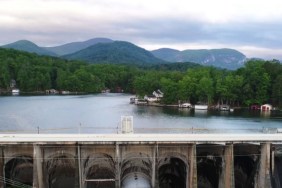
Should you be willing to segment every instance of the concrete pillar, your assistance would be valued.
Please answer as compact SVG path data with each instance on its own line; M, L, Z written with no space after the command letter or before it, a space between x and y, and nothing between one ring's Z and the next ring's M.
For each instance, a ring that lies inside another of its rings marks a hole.
M75 165L75 188L81 188L80 185L80 154L76 145L74 146L75 152L75 156L74 160L76 161L74 161Z
M197 188L197 163L196 148L196 144L192 144L194 145L189 145L188 149L189 155L189 170L188 168L187 173L186 184L187 188Z
M234 161L233 148L233 144L226 144L225 146L223 160L223 164L221 178L220 176L219 188L233 188L235 187L234 172Z
M156 144L153 149L152 160L152 173L151 182L152 188L158 188L158 167L156 162L158 155L158 145Z
M275 150L270 151L272 152L271 157L271 174L274 175L275 169Z
M3 152L4 148L2 146L0 149L0 170L1 168L0 173L0 177L4 178L5 177L4 166L5 166L4 161L4 150ZM0 188L4 188L4 181L0 181Z
M44 186L43 169L43 156L42 151L39 145L33 145L34 149L33 166L33 187L36 188L43 188L46 186Z
M269 143L265 143L261 144L261 152L260 163L258 171L258 175L255 184L255 188L271 188L271 184L270 167L270 152L271 144Z
M116 171L116 178L115 176L116 181L114 182L116 182L116 186L114 187L119 188L120 188L121 185L120 174L121 169L120 168L121 158L119 145L117 142L116 147L116 155L115 159L116 158L115 162L116 166L115 165Z
M81 154L80 145L77 145L77 158L78 162L77 160L78 164L78 170L79 184L79 188L82 188L83 187L82 184L83 186L82 173L81 158Z

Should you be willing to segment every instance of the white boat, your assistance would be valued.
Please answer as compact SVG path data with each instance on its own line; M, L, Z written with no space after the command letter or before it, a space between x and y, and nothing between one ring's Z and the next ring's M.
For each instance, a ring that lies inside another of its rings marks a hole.
M220 109L219 107L220 111L229 111L230 110L230 106L228 105L220 105Z
M147 101L143 99L135 99L135 104L140 105L146 105L147 103Z
M19 94L20 92L20 90L18 89L12 89L12 94Z
M192 105L189 103L183 103L178 106L181 108L192 108Z
M194 106L195 110L207 110L208 109L208 105L201 104L197 104Z
M70 94L70 91L61 91L62 96L63 95L67 95Z

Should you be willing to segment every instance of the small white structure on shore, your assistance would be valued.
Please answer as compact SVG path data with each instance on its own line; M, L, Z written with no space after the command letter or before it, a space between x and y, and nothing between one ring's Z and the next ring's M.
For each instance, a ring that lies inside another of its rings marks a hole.
M162 93L158 88L158 90L153 92L152 94L157 98L163 98L164 94L165 93Z
M152 95L147 96L147 95L144 96L144 100L148 101L149 102L157 102L161 100L161 97L162 99L164 95L158 88L158 90L153 92Z
M121 116L121 133L124 134L133 134L133 116Z
M269 111L273 109L272 105L268 104L265 104L261 106L261 111Z
M145 95L144 97L144 101L145 100L149 102L156 102L160 100L155 96L153 95L149 96Z

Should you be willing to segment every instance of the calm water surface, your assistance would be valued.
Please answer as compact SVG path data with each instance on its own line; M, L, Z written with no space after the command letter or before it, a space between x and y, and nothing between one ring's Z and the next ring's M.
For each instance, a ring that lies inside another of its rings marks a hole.
M121 116L133 116L134 126L134 132L139 133L214 133L257 133L262 132L263 128L273 129L274 128L282 128L282 112L265 113L244 111L224 112L217 112L195 111L166 108L139 106L129 104L130 95L120 94L100 94L96 95L66 96L51 95L47 96L0 96L0 133L7 133L42 133L116 133L119 127Z

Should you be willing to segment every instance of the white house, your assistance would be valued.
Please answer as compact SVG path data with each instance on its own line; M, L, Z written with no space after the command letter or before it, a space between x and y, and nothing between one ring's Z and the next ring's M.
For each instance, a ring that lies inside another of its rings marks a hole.
M164 93L163 93L159 90L155 91L154 90L153 95L157 98L163 98Z
M265 104L261 106L261 111L268 111L272 110L273 106L272 108L272 105L269 104Z
M160 100L156 97L157 96L151 95L149 96L145 95L144 98L146 100L149 102L156 102Z

